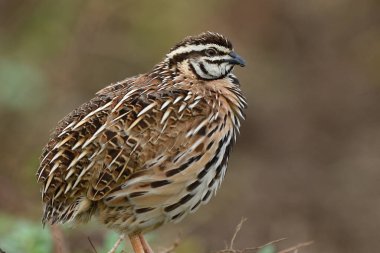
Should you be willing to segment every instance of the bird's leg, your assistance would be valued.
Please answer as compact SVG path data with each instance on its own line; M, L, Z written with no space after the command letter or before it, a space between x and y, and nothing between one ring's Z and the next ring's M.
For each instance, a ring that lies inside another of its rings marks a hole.
M145 253L154 253L152 249L148 243L145 239L143 235L141 234L138 235L142 245L144 249Z
M135 234L133 235L129 235L129 238L133 249L135 253L145 253L145 251L141 241L140 240L139 234Z
M53 242L53 252L58 253L67 253L68 251L67 247L65 243L63 232L60 227L56 224L55 224L51 226L51 231Z
M107 253L115 253L120 244L124 238L124 234L120 235L120 236L114 245Z

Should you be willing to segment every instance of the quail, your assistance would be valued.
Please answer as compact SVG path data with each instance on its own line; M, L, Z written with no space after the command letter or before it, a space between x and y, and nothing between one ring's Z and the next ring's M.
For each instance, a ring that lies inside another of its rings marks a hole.
M59 122L43 150L37 176L41 189L44 213L42 222L51 224L71 222L81 223L86 222L93 216L107 227L128 236L136 253L152 253L151 249L142 235L168 222L178 222L188 214L196 211L201 205L206 204L216 192L224 177L231 149L236 140L247 103L241 91L239 81L232 73L234 66L244 66L245 62L233 49L231 42L225 36L212 32L206 32L195 36L189 36L174 46L162 61L149 72L131 77L103 88L89 101L78 107Z

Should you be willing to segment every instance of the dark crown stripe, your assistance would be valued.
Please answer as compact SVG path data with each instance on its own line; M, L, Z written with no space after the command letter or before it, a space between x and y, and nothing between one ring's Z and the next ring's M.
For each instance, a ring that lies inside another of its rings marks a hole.
M173 47L171 50L172 51L180 47L188 45L200 45L211 44L215 44L232 49L232 45L230 41L222 35L221 35L217 33L210 32L206 32L195 36L191 36L187 37L182 41Z

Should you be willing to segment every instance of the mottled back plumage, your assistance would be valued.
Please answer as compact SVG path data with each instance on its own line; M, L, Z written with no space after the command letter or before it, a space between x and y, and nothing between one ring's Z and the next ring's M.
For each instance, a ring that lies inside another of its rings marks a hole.
M97 216L106 226L128 234L151 230L169 221L179 221L187 214L193 212L201 205L208 202L219 186L225 174L230 151L235 141L240 125L239 118L243 118L246 102L241 92L237 78L231 72L234 65L244 65L243 60L233 52L231 43L224 36L214 33L209 32L186 38L171 49L163 61L155 66L151 72L133 77L108 86L98 92L95 97L72 112L61 120L43 151L40 167L37 174L38 180L42 185L42 197L44 205L43 221L51 224L72 221L86 221L93 215Z

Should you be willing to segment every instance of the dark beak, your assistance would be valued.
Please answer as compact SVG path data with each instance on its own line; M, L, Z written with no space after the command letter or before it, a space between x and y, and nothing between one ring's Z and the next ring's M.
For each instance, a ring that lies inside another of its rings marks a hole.
M232 64L238 65L242 67L246 66L245 65L245 62L239 55L232 51L228 54L233 58L228 61Z

